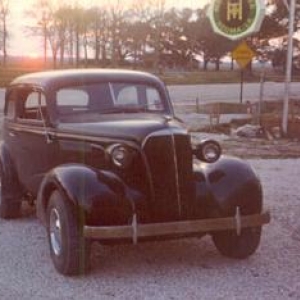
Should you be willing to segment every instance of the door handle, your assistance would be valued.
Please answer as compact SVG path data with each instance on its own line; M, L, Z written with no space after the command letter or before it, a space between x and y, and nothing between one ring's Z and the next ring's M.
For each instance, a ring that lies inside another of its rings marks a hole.
M10 131L9 132L9 136L11 137L15 137L16 135L14 132Z
M45 137L47 142L47 144L49 144L53 142L54 142L55 136L54 134L46 131L45 133Z

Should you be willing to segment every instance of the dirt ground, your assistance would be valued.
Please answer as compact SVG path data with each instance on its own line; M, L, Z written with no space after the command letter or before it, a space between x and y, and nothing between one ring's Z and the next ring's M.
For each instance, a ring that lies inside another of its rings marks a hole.
M239 115L243 118L236 118L244 107L226 103L218 104L225 114L221 115L223 122L207 125L207 119L202 120L192 115L187 115L184 120L188 124L188 129L192 132L206 132L207 134L214 133L218 139L218 134L223 136L221 139L221 143L224 153L243 158L300 158L300 101L294 102L293 110L293 115L289 116L288 130L287 139L280 133L281 121L281 112L282 108L278 101L270 102L264 104L264 110L269 112L261 115L259 123L256 114L251 117L247 117L247 115ZM234 132L240 127L249 124L260 127L260 133L258 138L237 136ZM237 114L230 119L228 112ZM224 122L226 115L228 120Z
M247 138L229 137L228 139L224 139L221 143L224 153L236 156L243 158L300 158L300 142L296 140L283 139L270 141L265 139L254 138Z

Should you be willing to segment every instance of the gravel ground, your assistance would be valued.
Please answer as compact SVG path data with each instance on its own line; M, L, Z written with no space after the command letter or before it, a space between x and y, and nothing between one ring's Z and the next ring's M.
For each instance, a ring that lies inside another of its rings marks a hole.
M256 253L248 259L240 261L231 260L220 256L209 237L176 241L148 243L137 245L101 246L95 243L92 253L92 272L85 277L69 278L59 275L54 269L49 256L45 230L37 220L33 209L25 207L23 219L8 221L0 220L0 299L24 299L28 300L51 299L123 299L198 299L300 299L300 218L300 196L299 173L300 159L273 160L251 159L249 161L257 171L263 183L265 195L265 206L271 210L273 222L265 227L260 247Z

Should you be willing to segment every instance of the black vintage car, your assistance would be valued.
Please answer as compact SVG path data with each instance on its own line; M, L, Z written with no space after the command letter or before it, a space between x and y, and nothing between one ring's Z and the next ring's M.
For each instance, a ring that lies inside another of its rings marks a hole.
M245 258L254 253L260 242L262 225L269 222L269 212L262 212L262 189L259 180L250 166L237 158L221 156L221 148L217 142L208 140L193 146L189 135L175 115L165 86L158 78L146 73L118 70L70 70L35 73L16 78L6 89L3 132L0 155L1 187L0 214L2 218L14 218L20 216L22 200L36 201L38 216L47 229L51 258L58 272L69 276L85 272L89 264L90 245L93 240L105 243L130 242L134 243L151 240L211 235L218 250L224 255L235 258Z

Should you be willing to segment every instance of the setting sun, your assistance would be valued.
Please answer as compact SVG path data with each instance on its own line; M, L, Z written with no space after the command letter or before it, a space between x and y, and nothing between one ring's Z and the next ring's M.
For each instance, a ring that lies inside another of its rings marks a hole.
M40 56L41 58L41 54L36 52L32 52L27 54L28 58L35 59L39 58Z

